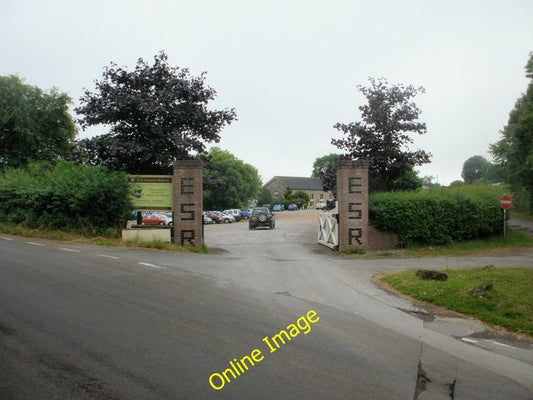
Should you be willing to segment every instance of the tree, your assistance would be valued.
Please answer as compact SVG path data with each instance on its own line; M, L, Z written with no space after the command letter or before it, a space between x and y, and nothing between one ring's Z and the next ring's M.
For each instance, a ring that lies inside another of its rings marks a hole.
M283 201L284 200L290 201L293 195L293 190L289 187L287 186L285 189L283 197Z
M268 189L263 187L259 191L257 201L258 199L257 203L261 205L266 204L272 204L273 202L273 197L271 193Z
M336 162L340 159L340 155L335 153L331 153L321 157L316 158L313 164L313 169L311 177L319 177L325 172L331 169L336 168Z
M421 180L422 184L422 188L426 188L441 187L441 185L437 182L435 181L435 177L430 175L429 175L427 176L426 176L419 178Z
M492 163L483 157L478 155L471 157L464 162L461 176L466 184L470 184L480 182L487 182L493 180L492 176L491 171L493 167Z
M367 104L359 107L361 113L362 121L345 124L339 122L333 126L347 136L342 139L332 139L331 143L345 152L342 158L353 159L368 159L370 163L370 185L371 191L384 191L397 189L394 183L406 175L411 174L412 168L430 162L431 155L422 150L410 151L406 147L414 141L408 134L415 133L422 135L426 133L426 124L417 120L421 112L411 99L419 93L424 93L424 88L420 87L406 86L399 84L390 86L386 80L369 78L370 86L365 87L359 84L358 88L367 99Z
M527 91L516 101L514 109L510 113L508 123L501 132L502 137L497 143L490 145L490 151L495 160L495 165L502 178L507 182L516 190L526 190L529 194L529 202L528 207L530 211L533 211L533 52L531 52L525 68L526 72L526 76L529 80Z
M392 181L392 189L397 190L410 191L415 190L423 186L424 180L418 176L418 172L410 165L408 164L403 174L398 178Z
M465 184L464 181L460 180L454 180L454 181L450 183L449 187L456 187L463 186Z
M261 186L261 181L256 168L242 161L229 152L221 149L217 147L213 147L206 156L213 167L208 169L204 169L204 173L207 178L215 183L214 187L204 190L204 208L218 210L247 206L252 199L255 199Z
M71 149L76 132L76 128L67 107L71 102L70 96L55 89L45 92L38 87L25 84L19 77L11 75L6 77L0 77L0 167L17 167L26 166L29 160L42 161L54 161L65 157Z
M154 57L155 61L151 67L142 58L138 60L135 70L130 72L113 64L104 70L102 80L96 83L96 89L94 93L87 91L80 100L82 105L75 110L84 117L78 120L84 129L94 125L105 124L111 127L109 133L90 139L84 139L77 142L77 152L73 155L73 159L92 164L104 164L113 169L142 174L157 173L170 173L173 160L190 158L205 151L207 143L219 141L222 128L236 119L235 111L231 109L213 111L208 109L208 103L216 97L216 91L205 84L205 72L198 77L191 77L189 70L169 66L167 54L162 52Z
M294 203L295 204L300 208L309 204L310 198L308 193L302 190L297 190L299 191L294 192L291 197L290 200L287 205Z

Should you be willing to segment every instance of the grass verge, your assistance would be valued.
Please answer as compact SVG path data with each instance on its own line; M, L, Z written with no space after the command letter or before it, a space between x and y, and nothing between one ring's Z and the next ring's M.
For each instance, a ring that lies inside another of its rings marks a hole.
M446 281L424 280L418 278L413 270L390 274L380 278L381 281L404 294L418 300L431 303L473 317L491 325L502 327L511 332L533 337L533 269L485 267L481 268L458 270L442 270L449 276ZM487 292L478 292L473 289L487 283L493 283L493 288Z
M483 239L451 243L446 245L436 246L412 246L404 249L403 256L410 258L419 257L457 255L489 252L507 250L511 250L519 248L524 248L533 246L533 237L529 236L525 233L510 229L507 233L507 237L499 236Z
M0 233L5 233L23 237L28 237L55 240L66 242L98 245L103 246L141 248L183 252L206 253L210 252L205 244L199 248L188 246L182 246L172 243L166 243L155 241L151 242L133 241L124 241L120 236L120 232L109 231L105 236L99 236L85 235L69 232L55 230L31 229L20 225L10 224L0 225Z

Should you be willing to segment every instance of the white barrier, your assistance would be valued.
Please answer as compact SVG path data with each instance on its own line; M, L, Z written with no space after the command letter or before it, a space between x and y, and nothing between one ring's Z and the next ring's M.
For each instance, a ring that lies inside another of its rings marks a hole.
M171 231L170 227L160 228L144 227L146 228L142 228L122 229L122 239L126 241L133 241L152 242L154 241L166 243L171 243Z
M318 243L333 249L337 249L338 245L338 225L337 214L323 212L319 210L318 216L319 220L318 233Z

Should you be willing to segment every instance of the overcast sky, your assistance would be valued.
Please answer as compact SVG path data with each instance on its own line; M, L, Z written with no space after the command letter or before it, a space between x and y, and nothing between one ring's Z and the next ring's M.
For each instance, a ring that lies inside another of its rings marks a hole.
M75 105L85 89L94 90L94 81L101 78L104 67L114 62L131 70L140 57L152 64L154 55L164 49L171 65L189 69L195 77L207 71L206 83L219 93L211 108L235 108L239 119L222 131L219 146L257 168L264 182L275 175L310 176L315 158L340 150L330 144L331 138L342 136L332 125L360 120L358 107L366 102L356 86L368 84L368 77L385 78L390 82L423 86L427 91L413 99L422 111L420 120L426 122L428 130L425 136L416 136L412 149L420 148L433 154L432 163L418 168L422 177L430 175L444 185L460 178L463 162L474 154L489 158L488 146L498 140L516 100L525 92L527 85L524 68L533 45L533 0L440 0L331 1L179 0L157 1L0 0L0 75L16 75L45 90L56 87L73 98ZM98 135L104 131L94 129L79 135Z

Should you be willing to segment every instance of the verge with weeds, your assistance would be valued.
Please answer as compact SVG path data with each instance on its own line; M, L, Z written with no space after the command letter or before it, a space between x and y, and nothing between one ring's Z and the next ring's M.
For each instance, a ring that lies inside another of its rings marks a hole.
M105 236L99 235L100 236L85 235L57 230L34 229L25 227L21 225L11 224L7 223L0 226L0 233L5 233L23 237L29 237L61 241L66 242L86 244L92 244L102 246L139 248L150 249L185 252L204 253L208 253L209 249L204 245L199 248L188 246L182 246L172 243L165 243L157 241L148 242L136 241L125 241L121 238L120 231L110 229Z
M509 229L505 238L501 235L491 237L487 238L457 242L453 242L445 245L430 246L416 245L410 246L402 250L403 256L411 258L415 257L436 256L461 255L479 253L492 252L506 250L513 250L521 248L533 247L533 237L529 236L525 233L518 231Z

